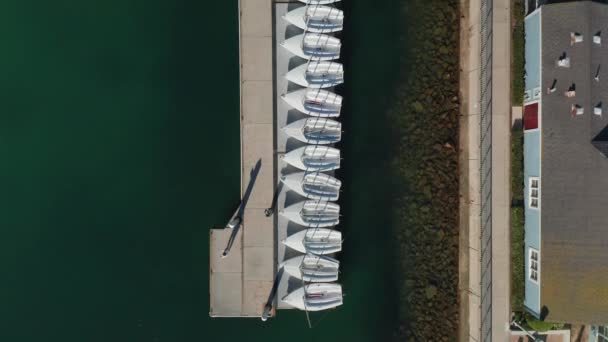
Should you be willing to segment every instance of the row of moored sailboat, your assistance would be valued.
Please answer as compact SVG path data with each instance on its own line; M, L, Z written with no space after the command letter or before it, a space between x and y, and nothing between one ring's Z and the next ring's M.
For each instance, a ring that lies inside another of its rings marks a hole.
M283 17L287 22L302 29L303 33L285 40L281 45L292 54L304 58L307 62L290 70L285 76L287 80L304 88L283 95L282 99L290 106L308 117L287 124L282 130L288 136L307 144L288 152L282 157L284 162L302 171L282 176L281 180L289 189L303 197L301 201L287 207L281 211L281 215L305 228L281 241L288 247L303 254L284 261L280 266L285 273L307 283L281 299L283 303L302 310L317 311L334 308L342 304L342 288L338 283L339 261L329 256L340 251L342 247L342 234L332 228L340 222L340 206L334 202L339 198L341 181L324 172L336 170L340 167L340 150L328 145L340 142L342 135L341 123L335 120L340 114L343 97L326 89L344 83L344 73L342 64L333 61L340 57L341 41L328 33L342 31L344 16L342 11L334 7L326 6L340 0L300 0L307 4L289 12Z

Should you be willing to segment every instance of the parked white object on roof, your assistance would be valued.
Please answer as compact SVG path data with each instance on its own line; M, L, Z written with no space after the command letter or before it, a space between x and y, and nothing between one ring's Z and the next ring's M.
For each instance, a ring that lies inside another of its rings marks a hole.
M559 59L558 58L557 65L559 67L569 68L570 66L570 58L568 57L564 57Z
M571 32L570 35L571 41L571 45L575 45L574 44L583 42L583 35L579 33L575 32Z
M330 309L342 305L343 301L342 289L340 284L332 283L317 283L306 285L290 293L282 299L283 302L297 309L308 311L318 311Z
M601 45L601 31L598 31L593 37L593 43L598 44L596 45Z
M281 96L291 107L292 107L305 114L318 117L338 117L340 114L342 103L342 96L336 94L323 89L301 89Z
M573 104L571 107L571 114L572 116L576 116L584 114L584 108L576 104Z
M305 59L318 60L332 60L340 57L341 42L338 38L324 34L316 33L305 33L292 37L281 43L284 48L295 55Z
M325 33L340 31L343 29L344 14L343 11L333 7L318 5L313 5L309 6L302 6L287 13L283 18L288 22L304 30L305 28L308 32Z
M284 245L297 251L304 253L311 253L319 255L331 254L341 251L342 237L341 232L326 228L310 228L298 232L288 237L282 241Z

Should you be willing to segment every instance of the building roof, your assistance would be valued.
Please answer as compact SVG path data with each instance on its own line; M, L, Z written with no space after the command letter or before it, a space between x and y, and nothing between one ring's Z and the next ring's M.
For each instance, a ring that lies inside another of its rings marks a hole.
M541 59L541 85L543 93L541 101L542 158L541 179L541 305L548 321L563 321L575 323L608 323L608 159L599 151L605 151L606 145L602 139L592 142L608 124L608 112L601 116L594 114L594 107L601 102L608 104L608 6L589 1L544 5L541 9ZM557 67L557 60L563 55L570 59L570 68ZM584 114L573 116L571 112L573 104L583 108ZM571 33L581 34L584 41L571 44ZM599 31L604 38L603 44L594 44L593 38ZM575 97L565 97L565 93L574 84ZM547 92L556 79L556 92ZM599 67L599 81L594 80Z

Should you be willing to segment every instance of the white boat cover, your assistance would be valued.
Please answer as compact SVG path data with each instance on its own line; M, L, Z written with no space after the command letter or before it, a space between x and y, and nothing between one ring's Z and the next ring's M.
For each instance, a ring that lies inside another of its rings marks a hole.
M285 261L280 266L286 273L293 277L304 280L306 282L332 282L338 280L339 268L339 261L330 257L311 254L309 254L298 256Z
M309 311L318 311L330 309L342 305L343 301L342 289L340 284L332 283L315 283L306 285L294 291L283 298L283 302L297 309Z
M281 181L289 188L302 196L312 199L330 201L336 201L339 197L341 185L341 181L327 174L319 172L298 172L287 175L281 176Z
M281 43L284 48L295 55L305 59L318 60L332 60L340 57L341 41L337 38L329 35L317 33L305 33L292 37Z
M319 145L307 145L296 149L280 157L289 164L304 171L326 171L338 169L340 166L340 150L331 147Z
M297 8L287 13L283 18L288 22L300 28L309 32L320 33L326 33L340 31L343 29L344 15L343 11L336 8L322 5L311 5Z
M305 118L294 122L282 128L282 129L287 135L305 143L314 144L330 144L340 142L342 132L341 123L327 118Z
M312 253L318 255L332 254L340 251L342 243L342 234L338 231L326 228L310 228L298 232L288 237L281 242L286 246L302 253Z
M339 0L298 0L301 2L306 4L317 5L331 4L337 2L341 1Z
M303 64L289 71L285 76L287 80L304 87L315 88L324 88L336 86L344 82L344 73L342 64L336 62L326 61L311 61L311 62Z
M294 204L280 211L281 215L300 225L310 227L327 227L337 225L339 222L340 206L337 204L332 202L313 200L306 200Z
M342 103L342 96L336 94L326 90L322 89L304 88L281 96L290 106L307 115L318 117L338 117L340 114Z

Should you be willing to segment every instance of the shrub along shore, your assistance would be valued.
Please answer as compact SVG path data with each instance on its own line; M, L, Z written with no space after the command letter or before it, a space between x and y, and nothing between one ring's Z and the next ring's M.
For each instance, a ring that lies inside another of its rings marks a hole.
M458 330L458 277L459 189L458 176L459 58L459 9L457 0L403 1L402 14L408 23L401 39L409 41L409 49L401 60L401 81L388 116L394 125L394 135L398 153L392 162L392 168L400 184L396 201L394 232L400 264L400 326L395 338L405 341L456 341Z

